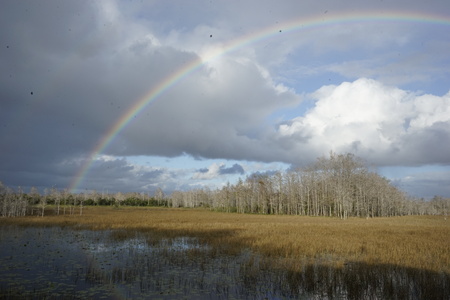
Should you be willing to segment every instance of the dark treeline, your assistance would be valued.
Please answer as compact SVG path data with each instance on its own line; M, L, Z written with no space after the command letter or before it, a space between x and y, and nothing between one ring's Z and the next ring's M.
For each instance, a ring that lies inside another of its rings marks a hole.
M215 210L230 212L268 214L282 214L316 216L330 216L344 218L351 217L376 217L410 215L448 215L450 208L450 199L436 196L430 201L410 197L391 184L387 179L370 170L363 161L351 154L339 155L331 153L328 158L321 157L312 165L298 170L269 174L254 174L233 185L229 184L218 190L196 189L188 191L176 191L167 197L159 187L152 196L144 193L99 193L95 191L73 194L65 190L60 191L55 188L47 189L41 195L35 187L25 194L20 188L15 191L0 183L0 216L7 217L30 215L43 215L50 204L55 214L82 214L83 206L90 205L117 206L155 206L178 207L205 207Z

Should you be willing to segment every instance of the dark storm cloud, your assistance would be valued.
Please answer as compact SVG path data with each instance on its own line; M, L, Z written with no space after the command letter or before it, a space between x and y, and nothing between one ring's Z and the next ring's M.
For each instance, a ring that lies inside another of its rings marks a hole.
M7 46L0 48L0 62L3 70L0 74L0 135L2 139L2 153L0 161L2 175L0 179L8 185L49 185L68 186L74 176L82 166L76 162L86 157L125 111L154 84L178 68L183 64L194 59L194 55L168 47L155 45L151 38L138 38L127 42L125 37L129 36L126 24L121 27L92 2L10 1L1 5L0 32ZM119 177L128 173L116 172L103 174L106 181L112 176ZM98 172L94 166L90 172ZM60 175L60 169L64 169L64 173ZM119 152L112 147L110 151Z
M0 112L2 123L1 134L5 139L10 153L19 152L36 160L46 160L78 153L86 150L88 145L94 141L93 135L96 131L85 130L91 126L86 118L94 109L87 109L95 106L92 92L87 91L93 89L93 79L100 75L93 72L96 68L90 63L80 61L75 53L83 38L95 27L94 20L89 8L81 2L58 3L53 1L9 1L3 3L0 21L1 35L10 46L0 54L1 64L5 66L0 84L1 107ZM75 29L69 33L70 28Z

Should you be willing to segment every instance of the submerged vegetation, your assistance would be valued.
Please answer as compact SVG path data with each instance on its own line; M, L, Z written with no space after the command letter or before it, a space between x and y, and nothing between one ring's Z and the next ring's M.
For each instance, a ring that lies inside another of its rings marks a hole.
M187 191L174 191L167 197L159 187L153 196L143 193L109 193L92 191L76 194L54 188L44 190L43 195L34 187L27 194L20 188L15 191L0 183L0 216L5 217L32 215L43 215L48 204L53 206L56 214L82 214L84 206L155 206L192 208L203 207L213 210L229 212L267 214L278 214L312 216L330 216L343 218L354 217L380 217L410 215L448 215L450 211L450 199L436 196L430 201L410 197L365 165L363 161L351 154L339 155L331 153L329 158L321 157L313 165L300 169L270 174L253 174L233 185L229 184L220 189L212 190L206 188Z

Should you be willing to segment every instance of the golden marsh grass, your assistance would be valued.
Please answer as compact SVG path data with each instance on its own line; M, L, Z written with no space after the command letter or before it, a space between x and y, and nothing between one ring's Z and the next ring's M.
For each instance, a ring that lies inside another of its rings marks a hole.
M181 236L198 237L201 241L231 252L238 252L245 248L277 260L279 267L297 270L312 262L339 267L349 263L364 263L376 265L394 265L432 271L450 273L450 221L441 216L414 216L367 219L353 218L342 220L338 218L240 214L212 212L204 209L132 208L128 207L114 208L106 207L85 207L82 215L56 215L41 217L0 218L0 224L8 224L42 226L59 225L98 230L109 229L121 230L124 235L135 230L151 232L153 239Z

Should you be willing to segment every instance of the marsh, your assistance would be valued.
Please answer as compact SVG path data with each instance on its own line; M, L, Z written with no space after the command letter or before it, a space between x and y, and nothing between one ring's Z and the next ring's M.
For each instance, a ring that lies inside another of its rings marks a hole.
M192 237L156 238L149 232L114 230L79 230L69 227L50 226L0 226L0 298L39 298L48 297L78 299L84 298L127 299L145 298L178 299L272 299L301 298L380 299L387 298L410 299L422 299L430 296L434 299L444 299L449 297L449 274L385 265L369 265L361 263L349 263L340 268L325 265L318 262L304 266L301 271L293 272L276 268L274 262L247 249L231 254L207 245Z

